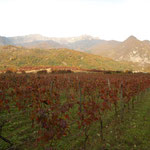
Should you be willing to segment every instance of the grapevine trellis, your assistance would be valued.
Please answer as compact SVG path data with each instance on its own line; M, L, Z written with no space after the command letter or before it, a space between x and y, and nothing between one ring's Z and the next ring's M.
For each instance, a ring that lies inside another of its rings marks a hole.
M31 121L31 126L36 129L37 133L36 144L38 143L42 144L45 143L49 143L49 148L51 149L56 148L57 143L62 140L66 139L71 136L76 141L80 134L83 138L82 142L83 149L87 149L87 146L90 135L90 131L93 125L98 124L99 128L97 131L102 141L104 140L103 127L104 129L103 120L107 112L114 111L114 116L120 116L120 120L123 121L124 112L126 107L129 109L134 108L134 104L142 98L143 94L150 86L150 75L144 74L123 74L105 75L98 73L89 74L83 73L79 73L75 74L54 74L56 75L48 74L0 74L0 115L3 111L11 114L12 107L23 113L26 113L26 115ZM16 144L11 142L11 139L6 139L8 138L2 136L2 129L5 124L1 119L0 130L0 138L12 146ZM6 125L9 119L9 117L6 121ZM77 136L74 138L75 134Z

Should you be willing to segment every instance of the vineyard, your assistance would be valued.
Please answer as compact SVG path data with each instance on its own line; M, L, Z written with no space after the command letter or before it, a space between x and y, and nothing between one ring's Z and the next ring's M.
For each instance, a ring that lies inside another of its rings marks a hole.
M125 115L134 109L139 101L143 101L145 95L149 92L150 84L150 74L113 74L91 73L49 74L51 73L41 74L17 74L13 73L9 74L4 73L0 75L0 146L0 150L75 150L91 150L95 139L95 143L99 143L99 149L105 149L109 145L105 145L108 133L106 129L117 124L120 124L125 121Z

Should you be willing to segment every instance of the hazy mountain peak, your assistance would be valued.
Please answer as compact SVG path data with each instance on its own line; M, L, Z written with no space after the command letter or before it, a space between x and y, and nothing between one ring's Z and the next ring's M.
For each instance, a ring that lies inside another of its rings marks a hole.
M90 35L85 35L87 34L79 36L79 38L83 39L81 40L86 40L99 39L98 37L94 37Z
M99 38L94 37L90 35L85 35L87 34L75 37L61 38L67 41L69 43L71 43L84 40L96 40L94 39L99 40Z
M132 35L128 37L125 41L137 41L138 39L134 36Z

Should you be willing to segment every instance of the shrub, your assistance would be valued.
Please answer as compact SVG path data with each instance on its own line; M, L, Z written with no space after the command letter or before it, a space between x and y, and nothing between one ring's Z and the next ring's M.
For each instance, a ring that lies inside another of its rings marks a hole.
M63 73L61 74L66 73L73 73L73 71L69 70L52 70L51 74L52 73L61 73L59 74Z
M7 71L4 73L9 74L15 73L14 72L10 70L6 70Z
M47 70L39 70L41 71L37 71L37 74L47 74Z
M27 73L23 70L20 72L23 74Z

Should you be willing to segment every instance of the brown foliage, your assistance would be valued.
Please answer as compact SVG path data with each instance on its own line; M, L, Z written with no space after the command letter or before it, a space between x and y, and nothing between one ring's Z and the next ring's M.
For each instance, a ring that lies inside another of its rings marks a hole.
M47 70L39 70L41 71L37 71L37 74L47 74Z
M74 73L70 70L52 70L51 74L52 73L57 73L61 74L66 73Z

